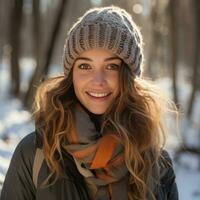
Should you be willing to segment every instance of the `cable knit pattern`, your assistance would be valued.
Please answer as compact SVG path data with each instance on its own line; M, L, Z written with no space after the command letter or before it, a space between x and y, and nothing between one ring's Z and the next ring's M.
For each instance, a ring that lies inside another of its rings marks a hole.
M71 69L76 58L84 51L96 48L100 48L105 49L110 51L114 54L120 57L133 71L136 76L140 76L142 71L142 60L143 56L142 41L142 37L140 32L137 26L132 19L132 17L123 9L113 6L109 6L111 7L96 8L88 10L72 27L69 32L64 46L63 60L64 72L67 77Z

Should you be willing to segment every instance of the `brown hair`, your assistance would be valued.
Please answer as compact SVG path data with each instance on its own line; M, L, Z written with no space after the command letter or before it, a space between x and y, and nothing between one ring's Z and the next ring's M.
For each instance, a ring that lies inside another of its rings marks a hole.
M120 90L118 95L104 115L104 120L103 127L111 127L116 133L116 135L122 142L125 148L125 159L126 165L130 173L129 200L146 199L148 193L154 200L155 198L152 191L153 189L153 182L159 180L159 167L158 163L160 155L160 151L164 144L165 138L165 133L162 121L162 115L168 108L167 104L169 101L164 100L153 84L146 80L140 78L136 78L133 73L127 65L123 62L120 72ZM47 80L38 88L35 100L35 111L34 113L36 124L43 137L43 147L46 161L53 175L55 175L55 180L63 174L62 166L63 166L62 148L67 142L67 136L70 132L73 120L73 108L76 103L76 99L73 88L72 77L72 71L68 77L60 76ZM172 102L169 104L173 106L172 111L176 109Z

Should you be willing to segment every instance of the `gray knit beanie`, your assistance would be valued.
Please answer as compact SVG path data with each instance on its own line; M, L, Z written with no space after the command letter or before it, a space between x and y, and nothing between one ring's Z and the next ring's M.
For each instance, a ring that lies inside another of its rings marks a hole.
M64 47L63 59L64 73L67 77L71 69L75 60L80 54L86 50L97 48L102 48L110 51L114 54L121 58L133 71L136 76L140 76L142 69L141 70L143 54L142 43L142 38L141 33L129 14L123 9L113 6L109 7L95 8L89 10L73 25L68 34Z

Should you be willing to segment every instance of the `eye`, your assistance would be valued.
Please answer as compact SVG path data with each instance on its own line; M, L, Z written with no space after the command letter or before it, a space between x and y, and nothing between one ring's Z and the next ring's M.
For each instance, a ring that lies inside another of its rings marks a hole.
M109 64L108 66L107 64L107 69L112 70L119 70L120 65L116 64Z
M90 69L91 68L89 64L84 63L77 66L79 67L77 68L82 69Z

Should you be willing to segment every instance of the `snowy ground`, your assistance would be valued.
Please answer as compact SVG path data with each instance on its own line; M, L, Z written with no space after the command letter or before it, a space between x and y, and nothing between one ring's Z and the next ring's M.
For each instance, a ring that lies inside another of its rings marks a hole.
M31 118L31 114L24 110L19 100L15 99L11 99L8 95L9 80L8 71L8 65L3 64L0 65L0 131L0 192L3 183L8 166L14 150L19 141L27 134L34 130L34 124ZM200 158L194 155L189 154L187 155L180 155L179 163L174 162L174 168L176 173L178 189L179 189L180 200L200 200ZM184 115L181 119L180 127L180 131L185 130L187 141L192 145L199 145L200 140L199 139L198 133L200 133L200 128L199 124L200 116L200 102L200 95L198 95L196 99L195 111L193 119L190 123L184 119ZM168 140L167 148L173 158L174 149L180 144L180 135L176 134L170 134ZM183 79L179 84L179 93L184 105L184 100L187 98L190 87ZM159 84L167 91L170 91L171 85L170 79L165 79L159 80ZM23 70L23 74L24 88L31 71ZM28 65L33 65L28 64L26 69L28 68Z

